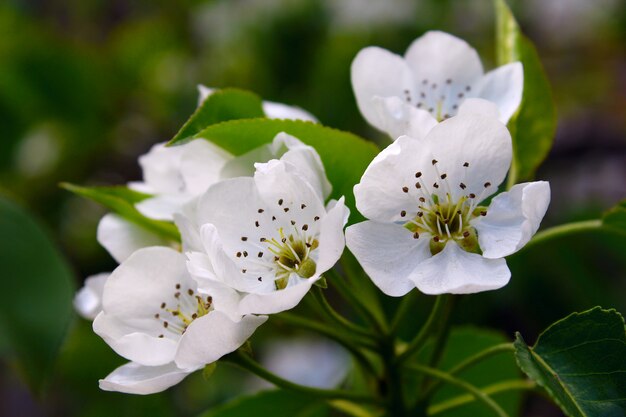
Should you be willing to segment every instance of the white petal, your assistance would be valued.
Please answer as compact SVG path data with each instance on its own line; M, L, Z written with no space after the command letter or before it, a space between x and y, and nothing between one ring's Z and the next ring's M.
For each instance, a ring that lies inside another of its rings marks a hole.
M483 67L477 52L465 41L450 34L438 31L430 31L414 41L409 47L405 55L406 62L412 71L417 82L428 80L429 82L442 83L449 79L456 85L471 85L483 75Z
M283 161L291 163L311 186L317 191L322 200L326 200L332 191L332 186L327 178L323 164L319 155L316 150L312 147L303 143L295 137L282 132L274 138L272 145L276 150L274 153ZM286 149L281 153L280 148Z
M114 214L107 214L100 220L97 231L97 240L111 255L120 264L129 257L135 251L142 248L152 246L168 246L170 242L149 231Z
M132 322L138 322L144 319L154 322L154 314L159 311L160 304L173 296L176 291L174 287L178 284L185 288L195 285L187 271L185 256L175 250L163 247L152 247L138 250L113 271L105 285L103 300L104 311L115 316L120 319Z
M500 194L493 199L487 211L487 215L476 218L472 223L478 233L479 243L485 258L499 258L510 255L523 247L537 231L550 202L550 187L547 181L516 184L508 191Z
M270 101L263 101L262 106L263 106L263 110L267 117L271 119L283 119L302 120L306 121L317 122L317 119L310 113L298 107Z
M414 97L414 81L411 71L404 59L400 56L378 47L368 47L361 50L354 59L351 66L351 80L358 107L364 118L372 125L380 130L385 131L388 123L385 118L389 117L374 105L373 98L377 96L384 97L404 97L406 91Z
M317 275L321 274L333 267L342 255L345 245L345 241L343 229L347 221L349 214L349 210L345 205L344 197L342 197L334 203L327 213L321 220L319 240L319 255L315 273Z
M510 272L504 259L488 259L474 253L466 252L453 242L448 242L443 251L419 264L410 277L421 292L428 294L442 294L446 293L461 294L476 293L500 288L507 284L510 278Z
M498 108L496 104L490 101L480 98L468 98L460 105L458 113L459 115L463 115L480 114L491 117L496 119L500 119L500 113Z
M113 391L131 394L147 395L160 392L168 388L177 384L187 376L189 372L179 369L173 362L162 366L145 366L132 362L121 366L116 369L104 379L99 381L100 390L109 391Z
M440 199L444 199L447 192L451 193L455 202L462 196L473 193L477 196L477 200L481 201L497 191L497 187L504 179L509 169L512 158L512 142L510 134L506 127L496 119L479 114L461 114L441 122L431 130L425 141L430 149L433 159L437 161L436 167L440 175L446 175L446 180L435 179L440 186L438 192ZM429 149L422 149L422 153L427 154ZM461 188L460 183L465 184L465 189ZM425 170L429 167L423 167L419 170Z
M432 157L429 152L423 152L429 146L425 141L404 136L399 138L375 157L364 173L359 184L354 187L354 193L358 210L368 219L384 222L392 222L404 220L400 215L401 211L406 210L409 214L412 208L416 208L416 202L418 197L413 194L415 190L414 185L416 183L415 172L420 171L432 170ZM404 187L408 187L408 192L403 192ZM429 178L428 183L433 183Z
M143 215L151 219L168 221L172 221L174 217L174 214L181 211L182 206L189 202L192 197L191 195L179 193L173 194L163 194L152 197L135 204L135 208Z
M497 68L487 73L476 85L476 92L479 97L490 101L494 103L499 107L500 119L505 125L516 111L519 106L522 99L523 88L524 82L523 67L520 62L515 62Z
M388 134L391 138L395 139L401 136L406 135L418 139L424 138L429 131L437 124L437 120L428 111L420 109L408 104L399 97L395 96L393 97L374 97L372 100L372 105L380 115L384 115L381 119L381 125L379 128Z
M415 240L412 233L401 225L366 221L348 227L346 231L346 238L347 246L357 259L365 271L379 289L389 296L403 296L416 286L409 278L416 266L431 256L429 246L428 235Z
M191 217L176 213L174 216L175 223L181 235L181 239L182 247L184 252L195 251L203 251L203 244L200 235L199 227L193 220L195 216Z
M111 273L101 273L87 278L86 279L83 286L77 293L73 301L74 307L81 316L86 319L93 320L102 311L102 296L105 282Z
M201 106L204 101L212 94L215 92L215 89L207 87L201 84L197 85L199 95L198 100L198 106Z
M271 292L262 294L246 294L241 301L239 314L274 314L289 310L295 307L309 291L311 287L321 276L315 275L311 278L307 279L303 279L298 283L281 290Z
M116 353L125 358L143 365L150 366L158 366L166 364L172 361L176 353L177 345L177 341L167 338L159 338L155 335L148 334L141 331L137 331L136 326L131 326L127 323L103 312L101 312L95 319L93 323L93 329Z
M211 185L220 179L220 172L226 163L233 158L231 154L207 140L201 139L197 139L180 146L185 147L180 162L180 172L185 184L185 193L193 196L197 196L204 192Z
M267 316L245 316L238 322L234 322L226 315L218 311L214 311L193 321L187 329L181 340L175 362L179 367L191 370L198 369L205 365L216 361L223 356L236 350L249 339L256 329L267 320Z
M184 187L184 182L179 172L180 166L180 159L184 151L184 146L167 147L162 143L153 146L149 152L139 157L139 163L142 168L144 181L145 185L154 193L176 193Z

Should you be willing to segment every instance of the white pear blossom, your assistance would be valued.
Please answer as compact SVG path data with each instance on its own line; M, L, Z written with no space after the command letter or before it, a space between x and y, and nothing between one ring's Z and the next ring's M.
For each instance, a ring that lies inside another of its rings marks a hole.
M305 110L299 107L270 101L262 101L262 107L264 112L267 117L271 119L284 119L301 120L315 122L319 121L311 114ZM210 88L203 85L198 85L199 96L198 105L200 106L204 101L208 97L216 91L214 88Z
M388 134L395 139L403 134L422 139L430 129L439 122L457 114L462 107L475 105L483 100L493 102L497 107L500 120L505 124L517 109L521 101L523 88L523 68L520 62L507 64L485 74L478 53L463 40L444 32L430 31L414 41L403 57L378 47L367 47L359 52L352 63L351 79L358 106L363 116L371 125Z
M550 196L549 183L541 181L519 184L493 198L488 207L480 204L496 192L506 175L512 160L511 136L505 126L496 119L478 114L461 114L439 123L422 139L401 136L374 159L354 189L357 208L369 220L349 227L346 232L347 245L376 285L385 293L392 296L402 296L415 287L426 294L457 293L471 293L500 288L509 282L510 272L503 258L523 247L537 230L549 204Z
M242 295L237 307L239 314L270 314L294 308L324 272L331 268L340 257L345 245L343 231L349 212L342 198L324 205L324 177L310 182L311 175L317 171L309 166L295 166L285 155L281 159L257 164L254 177L240 177L222 181L212 186L198 201L195 220L177 219L189 260L189 270L199 283L199 288L209 292L223 286L235 288ZM312 159L302 159L308 163Z
M161 391L177 383L187 375L239 348L267 318L262 316L234 316L214 309L214 298L228 295L219 293L212 294L200 293L195 282L187 272L185 256L174 250L162 247L152 247L138 250L115 269L104 285L102 309L94 321L93 328L118 354L131 361L117 369L99 383L102 389L141 394L146 394Z

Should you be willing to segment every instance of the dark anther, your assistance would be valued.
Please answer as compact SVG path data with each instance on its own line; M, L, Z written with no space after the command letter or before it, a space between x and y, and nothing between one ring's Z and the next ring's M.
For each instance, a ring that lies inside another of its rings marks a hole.
M458 96L459 98L463 98L464 97L464 93L459 93Z
M238 258L242 256L242 253L241 252L237 252L236 254L236 258L237 256Z
M402 217L405 217L406 216L406 212L407 211L403 210L400 212L400 216Z
M318 221L319 220L319 216L315 216L314 219L314 221Z
M463 233L463 237L466 238L470 236L470 232L468 231L464 231Z
M246 257L248 256L248 252L247 251L243 251L243 256Z
M293 220L292 219L290 223L291 223L292 226L293 224L295 227L296 222Z
M415 186L418 190L419 189L421 188L421 185L418 181L416 184L415 182Z
M265 237L261 237L260 240L260 242L265 242L266 240L266 238Z
M419 201L423 203L426 201L424 197L419 197Z
M258 209L258 213L262 213L265 211L262 209Z
M439 188L439 185L435 182L433 185L434 188Z
M302 230L304 231L307 231L308 230L308 226L309 225L305 224L302 226Z
M434 236L433 239L434 242L439 242L440 238L438 236Z
M305 204L301 204L301 209L305 209L306 207L306 205Z
M452 83L452 79L448 78L446 81L447 84L451 84Z
M166 303L164 302L162 302L160 307L162 308L160 309L164 309L166 307Z
M423 217L423 212L418 212L417 215L419 217Z
M160 315L161 314L157 313L153 316L157 319L159 319Z
M420 172L416 172L415 175L416 179L417 178L421 177L422 173Z
M447 177L447 173L446 175L445 173L441 175L441 179L445 179Z
M491 183L490 182L486 182L484 185L485 188L487 188L491 186Z
M243 241L247 241L248 238L244 236L242 236L241 239Z
M179 292L177 292L174 294L175 298L179 298L181 293Z
M274 216L272 216L272 221L275 221L276 219L276 217Z
M247 269L242 269L242 273L244 273L244 275L247 271Z
M476 197L477 196L473 193L470 193L469 196L469 198L473 198L472 199Z
M460 183L460 185L459 185L461 189L464 189L462 190L466 189L466 185L464 183Z
M408 193L409 190L408 187L404 186L403 188L402 186L402 190L404 193Z
M286 207L282 210L284 210L284 212L288 212L289 210L290 209Z
M194 294L193 290L189 289L188 290L188 295L192 296Z
M416 232L413 234L413 238L415 239L418 239L419 238L419 234L420 233Z
M179 283L175 285L176 290L177 289L180 289L181 287L181 286Z
M164 321L163 326L165 328L167 328L169 325L170 324L166 321Z
M257 256L260 258L263 256L263 252L260 251Z
M262 282L262 277L258 277L257 280L260 282Z
M259 221L255 221L255 226L258 227L260 226Z
M469 167L469 163L468 162L464 162L463 167Z
M282 205L283 203L283 199L279 199L278 201L278 205Z
M435 159L434 159L431 161L433 166L434 165L438 162L436 159Z
M485 211L481 211L480 214L482 216L486 216L487 214L487 212Z

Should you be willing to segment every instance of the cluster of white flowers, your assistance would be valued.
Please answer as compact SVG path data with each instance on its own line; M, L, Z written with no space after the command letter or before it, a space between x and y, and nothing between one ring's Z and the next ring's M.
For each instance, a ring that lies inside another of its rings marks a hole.
M352 82L360 111L371 124L396 139L373 160L354 189L357 208L368 220L344 229L349 213L343 198L328 201L331 190L321 159L313 148L282 132L269 144L236 158L202 138L174 148L158 144L138 160L143 170L143 182L130 183L128 187L152 196L135 206L147 218L174 222L181 234L181 242L170 242L114 214L105 215L98 226L98 240L120 264L112 273L89 277L74 302L83 317L94 319L93 328L116 352L130 361L99 382L102 389L142 394L158 392L179 382L187 375L239 348L268 317L296 306L315 282L339 260L346 243L376 285L386 294L400 297L415 287L426 294L469 293L501 288L511 276L503 258L522 248L536 232L550 199L547 182L520 183L485 203L503 181L512 163L512 139L504 123L515 113L522 97L523 75L519 62L484 74L477 52L463 41L445 33L430 32L413 42L404 59L380 48L369 47L359 53L352 64ZM316 119L301 109L267 102L262 105L268 118ZM200 104L213 91L202 86Z

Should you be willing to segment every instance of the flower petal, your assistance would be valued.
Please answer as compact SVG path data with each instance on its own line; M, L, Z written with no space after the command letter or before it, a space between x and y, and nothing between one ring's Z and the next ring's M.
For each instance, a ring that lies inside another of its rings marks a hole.
M490 101L494 103L498 106L500 115L500 121L505 125L518 108L522 99L523 88L524 82L523 67L520 62L515 62L497 68L487 73L476 85L476 92L479 97Z
M76 294L73 301L74 307L81 316L86 319L93 320L102 311L102 296L105 282L110 275L110 273L100 273L86 278L83 286Z
M186 267L186 259L182 254L172 249L163 247L149 247L137 251L113 271L105 286L103 300L104 311L122 320L127 320L132 323L140 323L143 319L154 321L153 316L159 309L160 304L175 293L175 288L177 284L185 288L196 285L188 274Z
M148 231L141 227L130 222L115 214L107 214L100 220L97 231L97 240L111 255L120 264L129 257L135 251L142 248L152 246L169 246L170 242L161 238L157 235Z
M436 180L440 185L438 192L440 198L445 200L445 194L450 192L455 202L464 195L475 194L478 202L483 200L495 192L499 184L503 181L510 166L512 158L512 142L510 134L505 125L493 118L479 114L461 114L440 123L431 130L426 139L428 148L422 149L422 153L427 154L429 149L439 174L446 177L446 181ZM419 169L426 170L427 166Z
M168 194L164 193L141 201L135 204L135 208L143 215L151 219L159 220L172 221L174 217L174 214L181 211L181 207L185 205L192 197L191 195L184 193Z
M387 125L387 115L381 112L372 100L375 96L386 97L404 97L406 91L414 97L414 80L410 69L404 59L400 56L378 47L368 47L361 50L354 59L351 66L351 80L358 107L364 118L373 126L385 132Z
M448 241L443 251L419 264L410 276L410 278L421 292L432 295L448 293L457 294L464 294L481 292L500 288L507 284L510 278L510 272L504 259L487 259L477 254L464 251L458 244Z
M168 364L160 366L146 366L130 362L117 368L104 379L99 381L100 390L109 391L113 391L131 394L147 395L160 392L168 388L177 384L190 373L180 369L172 362Z
M476 114L480 114L491 117L496 119L500 119L500 113L498 108L496 104L490 101L480 98L468 98L463 102L459 108L458 115Z
M233 156L228 152L207 140L201 139L197 139L180 146L185 147L180 162L180 172L185 184L185 193L195 196L199 195L205 191L210 185L216 182L220 179L220 172L224 166Z
M267 316L256 316L252 315L243 317L240 322L234 322L226 315L218 311L214 311L193 321L187 329L181 340L175 361L178 366L184 369L193 370L201 368L205 365L216 361L223 356L236 350L249 339L256 329L267 320Z
M301 279L299 283L289 286L284 289L268 293L258 294L254 293L246 294L241 301L239 308L239 313L243 315L248 314L276 314L294 308L308 292L313 284L320 278L320 275L315 275L311 278L307 279Z
M550 187L548 182L542 181L517 184L508 191L500 194L493 199L487 211L487 215L475 219L471 222L478 232L479 243L484 257L493 259L507 256L521 249L537 231L550 202Z
M344 197L341 197L328 211L321 221L319 241L319 255L315 274L320 275L334 266L341 256L345 246L345 241L343 229L347 221L349 214L349 210L345 205Z
M428 111L420 109L408 104L398 97L374 97L372 100L372 105L380 115L385 115L381 119L381 125L379 128L388 134L391 138L395 139L403 135L406 135L418 139L424 138L429 131L437 124L437 120Z
M438 31L429 31L411 43L405 55L406 61L413 73L414 79L418 82L425 80L432 82L441 83L450 78L454 84L472 86L483 74L483 69L481 61L475 49L463 40L447 33Z
M101 312L95 319L93 323L93 329L118 355L142 365L151 366L157 366L164 365L172 361L176 353L177 345L177 341L165 337L161 338L137 330L135 327L108 314Z
M269 119L282 119L301 120L315 122L319 121L311 114L300 107L287 105L286 104L268 101L263 101L262 106L264 112Z
M163 194L164 193L171 194L178 193L184 186L183 178L179 174L180 164L180 160L185 150L184 146L166 147L164 143L160 143L153 146L149 152L139 157L139 163L142 169L145 186L153 193Z
M367 221L347 227L346 236L347 245L376 286L389 296L402 296L409 292L415 285L409 278L416 266L430 257L429 242L428 237L414 239L412 233L401 225Z

